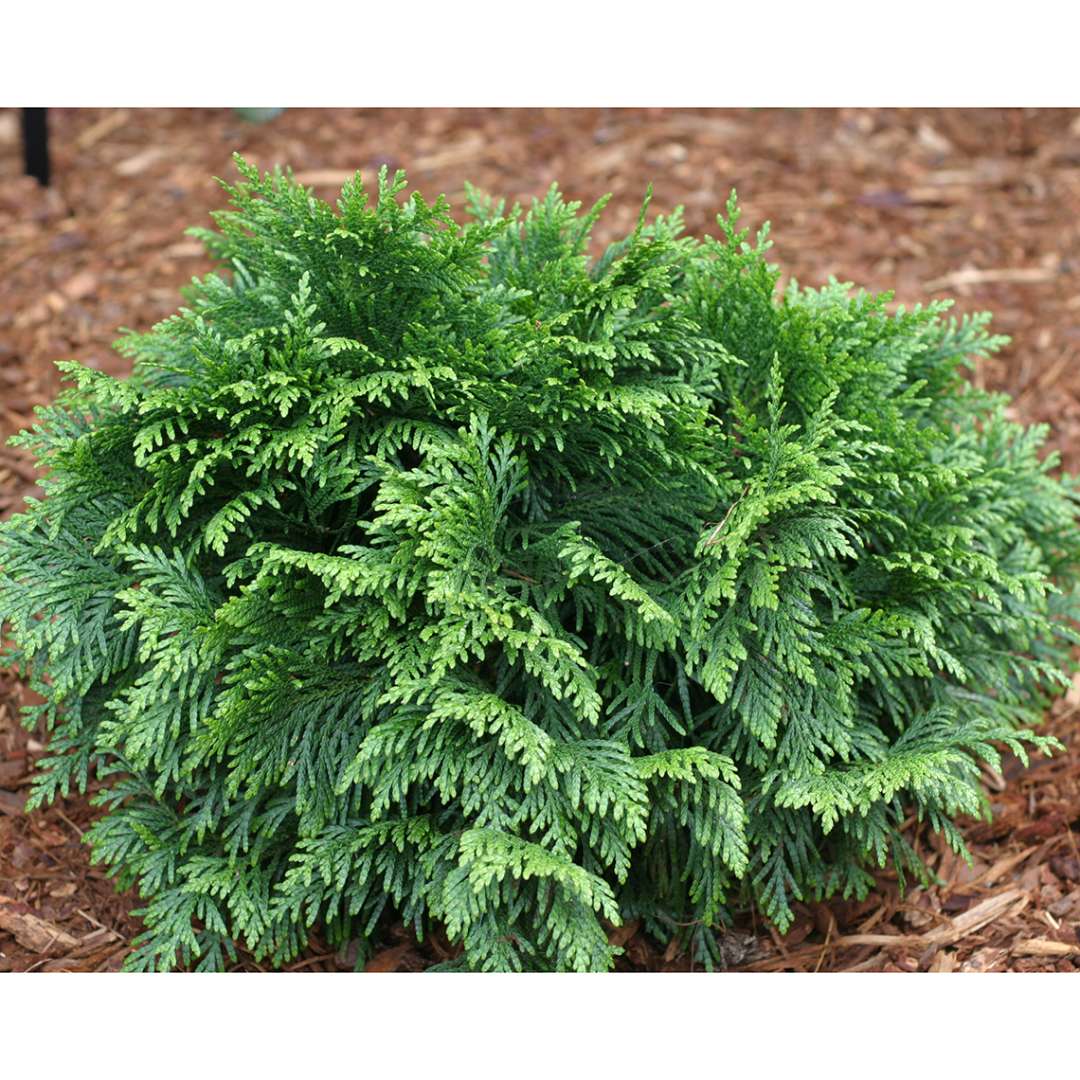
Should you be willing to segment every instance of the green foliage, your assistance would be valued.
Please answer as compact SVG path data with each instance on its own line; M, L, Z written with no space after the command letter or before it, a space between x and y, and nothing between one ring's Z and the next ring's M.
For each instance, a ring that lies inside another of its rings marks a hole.
M133 968L222 967L241 944L273 965L297 955L317 922L332 944L370 940L384 917L445 930L470 969L607 969L610 925L635 917L665 941L676 934L711 963L717 926L748 903L784 929L794 900L865 893L878 866L924 875L900 828L911 810L962 851L956 816L986 813L978 766L1051 742L1029 732L1069 665L1080 540L1075 484L1039 453L1046 432L1010 422L1005 403L964 380L963 366L999 347L983 316L948 321L943 303L888 314L886 301L840 285L778 292L764 232L750 242L731 199L716 238L683 238L679 214L646 222L594 260L588 246L600 206L583 215L554 189L525 214L470 194L474 221L463 227L383 173L371 199L358 180L345 185L335 211L280 173L263 177L240 160L241 181L204 239L224 268L189 286L186 309L119 347L136 362L127 382L65 364L72 386L21 440L48 471L45 497L0 529L0 607L17 647L10 656L47 700L27 721L51 728L51 756L33 794L37 804L98 777L104 814L90 832L95 857L147 899Z

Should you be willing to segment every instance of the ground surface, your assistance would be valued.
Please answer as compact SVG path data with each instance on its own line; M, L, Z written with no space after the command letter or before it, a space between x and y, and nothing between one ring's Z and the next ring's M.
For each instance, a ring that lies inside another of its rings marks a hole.
M21 175L17 112L0 109L0 438L18 430L57 388L51 361L72 358L120 374L127 363L108 349L120 325L145 329L177 307L177 286L209 268L198 245L182 234L222 201L212 176L231 177L234 149L263 166L286 162L325 198L356 168L371 176L380 164L407 168L411 182L429 196L445 191L460 209L465 179L511 200L541 194L556 178L572 198L615 194L599 236L631 225L648 181L654 183L657 210L684 204L690 230L707 231L732 186L738 188L748 224L773 220L776 262L806 285L835 276L911 303L952 294L960 311L990 310L1014 343L975 376L1014 395L1019 418L1053 423L1053 443L1072 472L1080 468L1080 112L1045 110L924 111L290 110L262 127L245 123L229 110L51 110L55 185L45 192ZM1080 961L1080 684L1047 719L1069 752L1026 768L1011 760L1003 777L987 777L996 819L965 827L976 860L970 868L916 832L916 840L943 883L902 899L888 874L865 902L807 906L782 939L748 918L724 937L730 967L739 970L1077 970ZM133 895L117 895L110 881L89 863L80 834L95 813L81 797L27 816L21 808L40 741L17 726L16 713L27 692L10 673L0 672L0 970L111 970L119 967L138 926ZM447 953L438 940L419 946L393 928L372 966L379 970L418 970ZM687 970L688 958L663 954L632 925L615 932L627 951L619 967L635 970ZM35 483L34 469L11 449L0 449L0 518L14 512ZM314 940L297 968L334 971L352 965Z

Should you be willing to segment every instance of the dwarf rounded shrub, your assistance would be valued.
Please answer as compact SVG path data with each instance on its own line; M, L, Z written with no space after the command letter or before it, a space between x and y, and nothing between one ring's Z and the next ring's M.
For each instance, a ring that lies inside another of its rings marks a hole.
M682 238L679 214L646 221L594 259L588 249L600 206L583 215L554 189L523 216L470 193L473 221L464 227L384 174L370 203L359 180L345 185L336 211L279 173L263 177L240 161L241 180L204 240L223 269L192 284L180 313L118 346L136 362L128 381L64 364L73 385L22 439L48 471L44 496L0 532L0 599L20 667L47 701L27 717L51 728L51 751L33 797L38 803L97 778L103 815L90 832L95 857L147 899L134 968L228 964L238 943L275 965L302 951L314 925L334 947L359 938L361 961L384 920L398 918L461 946L455 965L483 969L608 969L611 926L632 918L712 959L719 925L750 903L783 930L796 900L865 894L882 865L908 879L925 874L901 827L911 812L963 851L956 818L985 812L979 765L1050 742L1030 732L1069 659L1080 543L1075 486L1039 455L1046 431L1010 422L1003 399L974 388L962 369L1000 344L980 317L946 321L943 302L889 314L886 297L779 285L763 233L750 243L731 200L715 238Z

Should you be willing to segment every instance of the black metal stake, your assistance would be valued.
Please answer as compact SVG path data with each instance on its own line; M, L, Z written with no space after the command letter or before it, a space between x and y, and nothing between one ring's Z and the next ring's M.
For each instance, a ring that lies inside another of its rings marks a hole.
M34 177L44 186L49 185L50 173L50 165L48 147L47 109L43 108L23 108L22 113L22 128L25 168L26 174Z

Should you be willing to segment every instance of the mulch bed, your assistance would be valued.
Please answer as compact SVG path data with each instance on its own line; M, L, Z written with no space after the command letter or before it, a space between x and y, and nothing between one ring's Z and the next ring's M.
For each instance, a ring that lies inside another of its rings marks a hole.
M708 232L731 187L738 187L747 224L774 221L776 262L807 285L834 277L895 294L897 304L955 295L958 313L990 309L1013 344L977 372L976 379L1012 394L1017 418L1053 424L1052 444L1072 472L1080 467L1080 112L1063 110L289 110L265 125L249 125L230 110L50 110L54 183L47 191L21 175L17 111L0 109L0 439L20 429L57 389L53 360L72 359L121 375L127 363L108 349L121 324L144 330L177 308L177 287L210 268L198 245L182 232L223 202L212 176L231 178L234 149L264 167L287 162L320 196L331 197L351 171L403 167L425 196L445 192L460 209L465 179L513 201L541 194L556 179L570 196L588 202L609 191L614 195L598 239L632 225L650 180L658 211L683 203L690 231ZM865 901L799 906L796 925L782 938L749 915L723 936L724 954L731 970L881 971L1074 971L1080 967L1080 682L1051 712L1047 724L1069 751L1026 768L1010 758L1001 777L986 774L995 820L964 826L975 860L969 868L912 822L910 834L941 883L903 896L888 873ZM139 930L134 894L121 894L89 860L81 836L95 812L83 796L28 815L21 808L42 742L17 726L17 710L29 692L10 672L0 672L0 970L117 970ZM417 945L401 927L390 927L371 969L419 971L449 954L439 937ZM626 951L618 966L625 970L690 970L689 958L661 950L631 924L612 933ZM0 448L0 517L9 516L36 487L34 469L18 452ZM350 970L353 963L313 938L296 970ZM259 969L249 957L238 968Z

